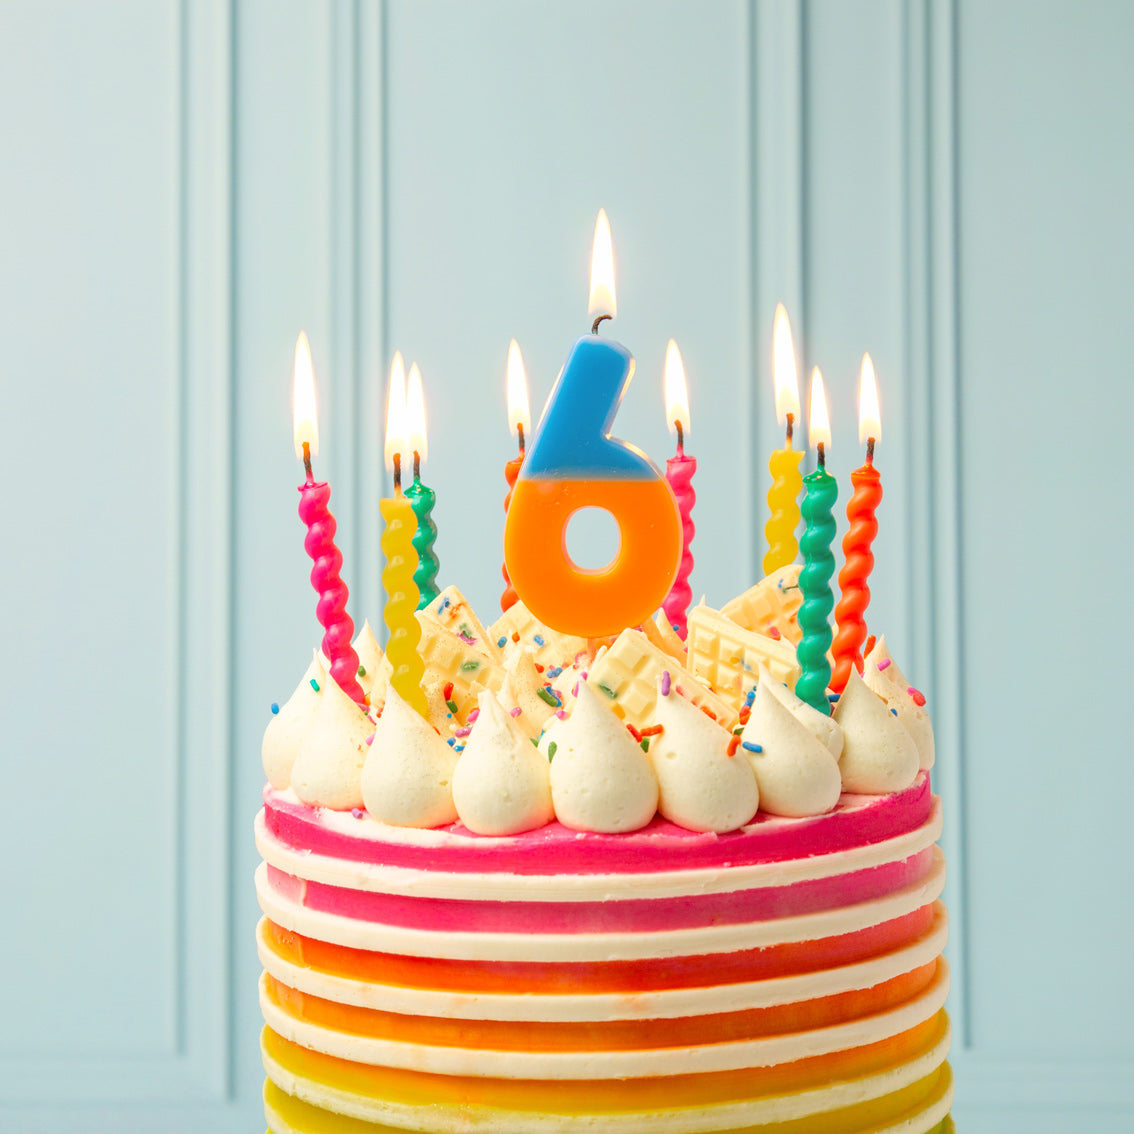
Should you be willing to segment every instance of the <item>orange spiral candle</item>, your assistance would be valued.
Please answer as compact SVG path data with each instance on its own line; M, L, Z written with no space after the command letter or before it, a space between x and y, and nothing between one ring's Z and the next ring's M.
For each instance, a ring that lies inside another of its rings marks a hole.
M505 464L505 477L508 488L504 503L504 509L506 516L510 507L516 482L525 457L525 433L531 430L526 378L521 354L516 340L512 338L509 348L507 371L509 416L509 428L518 436L519 455ZM502 612L506 612L518 599L505 562L502 566L502 575L506 585L500 600Z
M873 463L874 446L881 432L876 383L872 361L868 353L863 358L860 389L860 440L865 438L867 449L865 464L851 473L853 493L847 507L848 530L842 544L845 560L838 577L840 598L835 610L837 629L831 648L835 664L830 686L835 693L842 693L849 678L852 665L861 673L864 665L863 648L868 633L865 615L870 599L868 578L875 562L871 547L878 530L875 512L882 498L881 478Z

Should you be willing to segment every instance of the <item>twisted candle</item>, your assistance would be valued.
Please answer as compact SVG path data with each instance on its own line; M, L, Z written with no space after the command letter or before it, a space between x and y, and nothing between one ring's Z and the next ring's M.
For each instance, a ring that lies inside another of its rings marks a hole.
M521 424L518 428L519 444L519 453L517 457L507 462L505 466L505 477L508 489L504 502L504 510L507 515L511 502L515 485L524 460L525 452L525 447L523 426ZM501 596L500 603L502 612L506 612L517 601L518 595L513 587L505 562L502 566L502 573L506 586Z
M359 659L351 644L354 629L352 620L346 610L348 589L341 579L342 554L333 541L338 526L328 507L330 490L328 482L315 482L310 469L309 453L304 442L307 482L300 486L299 516L309 529L304 541L305 549L314 562L310 579L319 596L316 611L318 620L325 630L321 649L330 662L330 673L341 689L359 704L365 704L365 695L357 680Z
M677 500L682 526L682 554L676 578L662 606L667 619L684 641L687 635L687 613L692 597L692 591L688 581L693 565L693 559L690 548L695 529L690 513L697 497L691 483L697 464L696 459L685 454L683 446L683 431L678 423L678 442L676 456L668 459L666 465L666 478Z
M791 449L791 418L789 414L787 442L785 449L773 451L769 461L769 471L772 477L772 483L767 494L767 502L770 514L765 526L765 537L769 548L763 559L763 571L766 576L794 562L799 548L795 533L800 517L798 498L803 485L800 466L804 452Z
M838 577L840 598L835 610L837 628L832 647L835 666L830 688L839 693L843 691L849 678L852 663L861 674L864 664L862 648L867 636L865 613L871 598L867 580L874 563L871 545L878 531L875 511L883 496L880 476L873 464L871 446L864 465L850 474L854 490L847 507L848 530L842 544L845 561Z
M431 516L436 499L435 491L420 481L420 461L415 452L413 483L404 491L415 515L417 524L412 543L418 558L418 564L414 574L414 580L419 592L417 609L423 609L439 595L436 579L440 564L434 550L438 529Z
M832 672L826 655L832 641L832 631L828 620L833 606L833 595L829 584L836 564L830 546L837 531L832 512L837 496L837 483L825 470L822 446L820 446L819 467L804 479L806 494L802 507L805 528L800 544L805 561L798 581L804 599L797 616L802 636L797 648L797 657L801 670L795 689L797 696L824 714L830 715L827 688Z
M382 573L382 584L387 596L383 617L389 632L386 654L394 671L389 682L406 702L423 716L427 713L426 699L421 686L425 668L417 648L422 633L416 615L419 594L414 578L417 565L417 555L413 543L417 521L411 502L398 490L393 498L381 498L380 509L385 525L381 540L381 547L386 559L386 566Z

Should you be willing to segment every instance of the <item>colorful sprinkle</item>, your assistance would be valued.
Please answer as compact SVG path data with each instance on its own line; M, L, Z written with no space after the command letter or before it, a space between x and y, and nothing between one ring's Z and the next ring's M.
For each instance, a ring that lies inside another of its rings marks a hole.
M701 705L697 707L713 721L717 721L717 716L707 705Z
M611 699L616 699L617 695L614 690L613 690L603 683L598 683L598 689Z
M548 747L548 756L549 762L554 759L558 746L556 742L550 741Z
M775 625L768 627L768 635L774 640L780 640L782 636L780 631Z
M469 714L467 720L470 725L474 723L479 718L480 712L479 707L472 710Z
M656 724L654 725L640 730L640 735L643 737L649 737L661 735L664 733L664 726L660 724Z
M513 643L520 643L520 636L518 632L513 632L511 636Z
M576 681L573 687L572 696L576 698L578 697L579 683L580 682Z
M376 734L372 733L366 738L365 742L368 746L372 745Z
M745 698L746 706L751 707L752 706L756 695L756 688L754 687L746 693Z
M562 705L562 701L556 697L548 687L542 687L536 691L541 700L554 708L558 708Z
M538 646L542 648L546 645L544 638L538 634L534 634L533 637L533 642Z
M642 735L636 727L631 722L626 722L624 725L636 742L640 742L642 738Z
M833 693L829 693L827 696L828 701L833 704L838 702L841 694Z
M351 809L351 813L353 817L357 819L361 819L364 813L362 809L356 807Z
M358 676L366 676L366 671L364 665L360 664L357 671Z
M455 738L451 737L446 740L448 746L455 747Z
M761 745L750 742L742 741L741 745L744 750L755 753L763 753L763 748Z
M459 738L463 738L469 736L472 731L471 727L465 726L464 727L458 728L454 730L454 737Z
M444 597L440 602L438 608L438 612L439 614L445 610L451 603L450 597Z
M726 751L727 756L732 757L735 753L740 742L740 737L733 735L730 738Z
M891 714L892 715L896 717L897 717L898 713L897 709L893 708L889 710Z
M866 641L864 649L864 657L869 655L873 650L876 643L876 635L870 634Z
M315 679L310 679L310 684L313 690L318 693L320 689L319 685Z
M563 709L561 708L556 711L554 715L560 720L564 720L568 719L568 713Z
M497 640L497 644L498 648L502 648L506 645L507 641L507 636L502 636Z
M519 717L522 713L522 709L518 706L509 711L509 715L514 718Z
M649 753L650 741L647 739L642 739L639 744L639 745L643 752ZM678 629L675 625L674 630Z
M891 659L887 658L878 663L877 667L880 672L888 668L891 663Z
M451 699L449 699L445 702L450 714L456 714L458 711L458 707L455 701Z
M542 674L546 668L542 664L538 663L533 663L534 667L537 672Z
M271 705L271 711L273 715L278 715L280 708L277 702L273 702Z
M562 674L563 668L559 666L552 666L547 671L547 676L552 679L556 678Z
M462 671L472 672L479 669L481 662L474 660L463 663L461 667Z
M660 692L663 697L668 697L671 690L671 677L669 671L665 670L662 675L660 688Z
M918 690L912 686L907 688L907 692L916 705L920 707L924 706L926 703L926 697Z
M459 639L466 644L473 645L476 643L477 639L466 631L463 628L458 634Z
M454 683L451 681L447 681L443 687L443 699L447 702L452 698L454 689Z

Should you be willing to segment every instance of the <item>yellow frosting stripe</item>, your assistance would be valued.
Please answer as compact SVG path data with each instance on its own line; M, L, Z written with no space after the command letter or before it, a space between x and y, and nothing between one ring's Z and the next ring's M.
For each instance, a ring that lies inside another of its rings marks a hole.
M952 1127L947 1112L953 1089L952 1072L946 1063L914 1083L884 1096L800 1118L728 1129L727 1134L885 1134L900 1131L904 1134L945 1134ZM265 1112L272 1134L395 1134L406 1129L368 1121L318 1107L288 1094L269 1079L264 1088ZM674 1132L691 1129L681 1124L682 1113L661 1115L656 1109L644 1112L642 1118ZM488 1130L493 1128L465 1109L460 1110L461 1129ZM703 1111L689 1114L697 1130L705 1131ZM450 1128L445 1124L414 1128L425 1134ZM434 1123L442 1119L435 1108L432 1115ZM499 1116L488 1121L499 1122Z
M478 1106L539 1113L602 1113L721 1104L819 1088L838 1080L853 1080L908 1064L946 1040L948 1020L943 1010L917 1026L873 1044L767 1068L619 1080L531 1080L445 1075L357 1063L298 1046L266 1027L261 1035L265 1064L278 1066L283 1074L316 1082L337 1091L399 1106Z

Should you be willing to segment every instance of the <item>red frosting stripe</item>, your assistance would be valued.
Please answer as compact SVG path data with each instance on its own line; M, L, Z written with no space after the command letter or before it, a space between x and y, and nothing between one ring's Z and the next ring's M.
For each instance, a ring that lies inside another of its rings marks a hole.
M504 840L478 837L459 824L423 833L421 842L388 841L343 832L335 823L342 815L290 801L267 786L264 795L266 828L284 845L340 859L447 873L505 873L522 875L640 873L787 861L874 844L918 828L929 818L933 803L928 774L922 771L908 790L880 796L844 795L833 812L811 818L785 819L760 813L747 829L721 835L688 831L657 817L645 828L628 836L576 832L555 823Z
M928 847L906 859L870 868L776 887L687 896L586 902L477 901L431 898L352 889L298 878L268 864L268 878L275 892L307 908L357 920L436 932L519 932L535 934L580 934L626 932L652 932L717 925L739 925L842 908L878 899L916 884L933 871L934 848Z
M787 943L730 953L669 958L576 963L471 961L405 956L346 947L310 938L267 921L267 941L272 950L288 962L345 978L416 989L476 993L567 993L642 992L665 989L707 987L815 972L861 961L910 945L931 932L940 903L930 903L901 917L846 934L809 941Z
M932 982L938 967L937 959L874 986L792 1003L741 1011L657 1020L611 1020L599 1022L527 1022L457 1019L407 1015L338 1003L290 988L268 974L265 991L284 1012L301 1021L342 1032L397 1042L478 1050L564 1052L663 1049L729 1042L825 1027L892 1009L918 995Z

